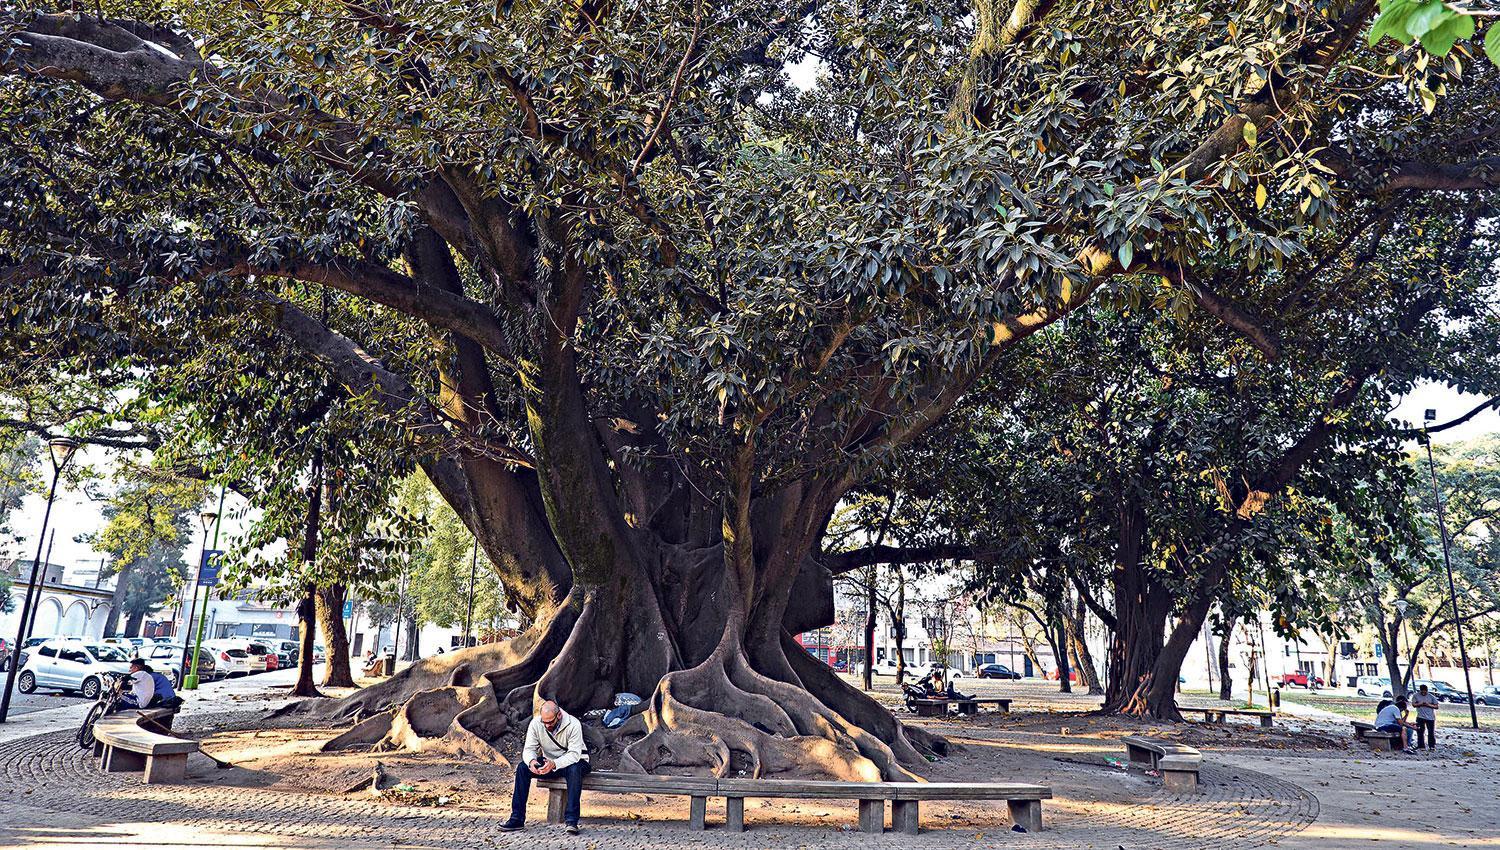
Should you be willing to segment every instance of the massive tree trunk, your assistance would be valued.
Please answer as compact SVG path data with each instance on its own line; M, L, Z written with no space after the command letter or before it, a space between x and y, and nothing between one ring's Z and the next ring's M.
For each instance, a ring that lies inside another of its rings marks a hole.
M347 586L336 583L318 590L317 597L317 615L327 654L325 673L322 684L326 687L356 687L350 664L348 636L343 618L343 609L347 595Z

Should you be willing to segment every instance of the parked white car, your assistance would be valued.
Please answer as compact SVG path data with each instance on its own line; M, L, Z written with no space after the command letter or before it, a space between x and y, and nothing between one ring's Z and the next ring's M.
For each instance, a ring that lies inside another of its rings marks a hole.
M1390 698L1393 693L1389 677L1360 676L1356 680L1356 693L1360 696L1374 696Z
M107 673L128 674L130 657L122 647L95 642L64 638L45 641L31 651L25 665L18 675L17 686L21 693L28 694L39 688L81 692L88 699L96 699Z
M220 670L227 677L248 675L252 670L252 660L247 649L249 641L230 639L215 639L203 642L204 647L211 650ZM260 660L260 669L265 670L265 664L263 656Z

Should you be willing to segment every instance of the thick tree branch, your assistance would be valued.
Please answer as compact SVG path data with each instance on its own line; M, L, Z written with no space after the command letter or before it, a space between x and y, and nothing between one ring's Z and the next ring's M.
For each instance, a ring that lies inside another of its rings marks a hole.
M939 544L915 547L901 547L876 544L844 552L825 554L822 559L825 565L835 576L875 564L902 564L921 563L944 560L983 560L998 556L1002 550L998 548L960 544Z

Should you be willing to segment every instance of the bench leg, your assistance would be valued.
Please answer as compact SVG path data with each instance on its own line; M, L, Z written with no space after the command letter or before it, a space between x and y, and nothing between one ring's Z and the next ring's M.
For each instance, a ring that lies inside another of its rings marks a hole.
M116 747L106 747L103 766L106 772L132 772L145 770L146 765L146 757L141 754L132 752Z
M726 797L726 829L731 832L743 832L745 828L744 823L744 809L745 797Z
M172 783L181 782L185 776L187 760L187 753L156 756L149 756L146 761L144 779L145 784Z
M1370 736L1365 739L1372 751L1389 752L1392 750L1392 739L1380 736Z
M93 745L93 756L97 758L101 758L105 755L106 746L104 743L96 739Z
M1041 802L1036 800L1009 800L1007 802L1011 818L1013 823L1020 826L1028 832L1041 832L1042 825Z
M547 816L548 824L561 824L566 805L566 789L549 789Z
M1198 772L1190 771L1167 770L1162 772L1163 785L1166 789L1178 792L1188 792L1196 790L1198 782Z
M916 835L919 831L919 801L896 800L892 802L892 827L897 832L909 835Z
M1260 717L1260 725L1264 728L1273 728L1273 716L1267 715Z
M879 834L884 832L885 808L883 800L859 800L859 828L861 832Z
M703 796L692 796L690 799L690 829L697 831L702 831L706 829L706 806L707 798Z

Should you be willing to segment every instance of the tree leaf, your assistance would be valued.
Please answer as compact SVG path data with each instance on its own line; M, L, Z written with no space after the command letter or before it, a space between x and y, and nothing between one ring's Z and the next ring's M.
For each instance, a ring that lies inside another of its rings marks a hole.
M1485 53L1493 63L1500 65L1500 22L1492 22L1487 29L1484 45Z

